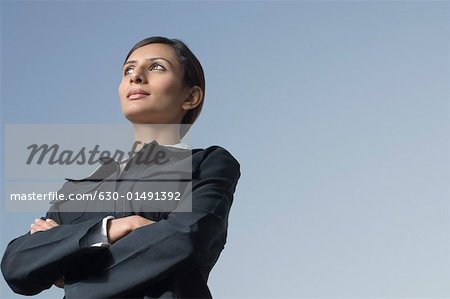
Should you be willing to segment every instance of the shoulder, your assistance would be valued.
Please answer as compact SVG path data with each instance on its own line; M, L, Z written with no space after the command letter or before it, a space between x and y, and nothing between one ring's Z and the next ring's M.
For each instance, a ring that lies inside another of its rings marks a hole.
M223 147L218 145L212 145L203 149L193 149L192 153L193 171L201 177L210 176L226 178L236 184L241 174L239 162L230 151Z
M206 148L196 148L192 150L193 161L194 161L200 165L205 163L210 164L222 164L226 163L238 168L240 168L240 163L233 155L230 151L223 147L219 145L212 145Z

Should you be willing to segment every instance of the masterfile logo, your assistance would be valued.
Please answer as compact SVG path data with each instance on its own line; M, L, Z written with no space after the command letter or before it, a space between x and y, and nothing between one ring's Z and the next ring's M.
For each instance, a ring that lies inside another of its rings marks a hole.
M131 128L125 125L28 125L15 124L6 126L5 135L5 205L7 211L41 211L49 208L49 204L56 204L60 210L71 212L113 212L120 208L120 212L166 212L174 210L180 201L190 201L192 186L192 153L188 133L181 142L174 144L161 144L154 140L134 141ZM180 124L144 124L142 130L167 130L170 125L172 130L180 130Z

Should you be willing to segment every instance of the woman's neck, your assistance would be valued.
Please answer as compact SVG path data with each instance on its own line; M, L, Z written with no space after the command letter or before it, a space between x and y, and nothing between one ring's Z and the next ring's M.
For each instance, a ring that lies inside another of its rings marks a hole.
M149 143L155 140L162 145L171 145L176 144L180 142L180 135L179 137L180 125L178 124L133 124L134 130L134 140L136 147L137 152L145 145L143 144Z

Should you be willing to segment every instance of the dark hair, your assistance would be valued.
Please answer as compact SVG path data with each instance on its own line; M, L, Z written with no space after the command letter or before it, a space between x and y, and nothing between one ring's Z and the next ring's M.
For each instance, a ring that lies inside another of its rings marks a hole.
M195 121L199 115L202 109L205 92L205 79L203 69L200 62L183 41L176 39L171 39L160 36L152 36L154 37L145 38L134 45L127 55L124 62L125 63L131 54L137 49L143 46L154 43L159 43L169 45L174 49L177 58L184 68L184 72L183 81L188 87L199 86L203 92L203 97L201 103L195 108L187 111L182 119L181 124L188 124L188 126L182 126L180 133L181 138L185 135L191 126Z

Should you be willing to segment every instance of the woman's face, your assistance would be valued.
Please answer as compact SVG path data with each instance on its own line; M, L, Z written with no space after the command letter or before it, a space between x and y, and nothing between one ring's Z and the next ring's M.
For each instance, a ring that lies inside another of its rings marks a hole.
M184 104L184 99L189 96L188 92L188 88L184 86L182 79L184 74L183 67L178 61L174 50L168 45L157 43L153 43L141 47L135 50L129 57L123 66L122 75L122 79L118 89L121 102L122 111L127 119L134 123L151 124L179 124L184 114L188 107Z

